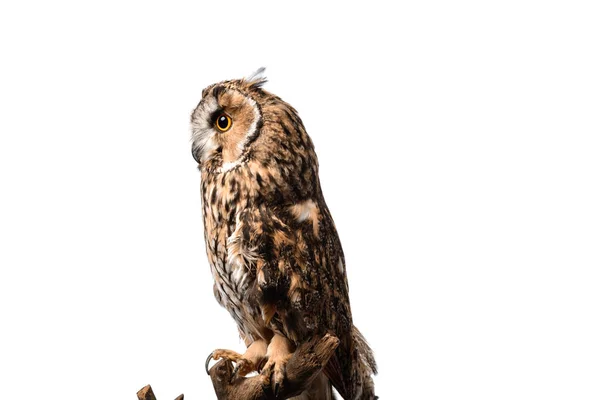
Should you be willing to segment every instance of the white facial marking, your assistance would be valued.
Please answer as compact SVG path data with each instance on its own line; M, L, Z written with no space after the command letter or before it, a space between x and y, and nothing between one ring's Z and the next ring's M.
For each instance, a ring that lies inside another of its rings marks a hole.
M192 131L192 147L194 154L198 154L201 162L206 161L211 154L217 149L218 145L215 139L216 132L209 117L217 110L219 106L215 97L209 97L194 111L191 125Z
M252 99L246 96L247 101L251 104L253 110L254 118L248 130L245 135L245 139L238 144L238 148L242 151L244 150L250 136L255 132L258 122L260 118L260 113L257 106L256 102Z
M221 168L220 168L219 172L226 172L234 168L239 165L240 165L241 161L241 160L238 159L238 160L231 162L225 162L223 163Z

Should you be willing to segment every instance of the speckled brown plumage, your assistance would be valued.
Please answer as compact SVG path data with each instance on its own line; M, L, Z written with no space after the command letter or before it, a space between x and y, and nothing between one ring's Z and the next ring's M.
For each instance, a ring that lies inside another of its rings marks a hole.
M376 369L371 350L352 322L344 256L335 226L322 194L318 174L318 163L313 145L295 109L279 98L262 89L262 77L221 82L207 87L202 94L202 99L192 115L192 152L201 172L204 225L207 254L215 282L214 293L217 301L229 311L247 345L260 342L273 348L263 355L265 349L251 356L258 360L261 356L276 371L279 364L285 362L285 357L275 358L275 335L281 343L291 342L292 348L315 335L331 332L341 339L340 345L324 371L330 381L345 399L374 399L374 390L371 376ZM215 120L223 114L232 119L231 127L224 133L215 128ZM260 367L257 362L248 364Z

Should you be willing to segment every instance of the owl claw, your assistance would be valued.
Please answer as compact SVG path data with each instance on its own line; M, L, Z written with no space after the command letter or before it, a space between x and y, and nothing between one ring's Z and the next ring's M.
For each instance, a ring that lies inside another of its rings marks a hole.
M270 394L271 396L271 391L270 382L267 377L263 377L263 382L261 386L261 387L266 398L269 398Z
M231 382L236 378L245 376L249 373L253 371L257 371L256 364L250 360L245 358L241 358L236 361L236 365L232 373Z
M290 356L286 356L286 357L274 359L270 359L265 365L260 374L265 377L268 384L272 388L272 392L276 398L284 385L286 378L285 368L288 360Z
M217 360L221 359L225 359L230 361L236 363L233 377L237 372L241 373L245 375L253 370L254 365L251 361L244 359L244 357L235 351L222 349L217 349L210 353L205 363L205 368L208 375L209 373L209 366L211 359Z
M238 366L236 365L233 370L229 381L230 384L237 378Z
M206 360L205 365L205 369L207 374L209 375L209 366L210 362L213 357L214 352L215 351L211 352Z

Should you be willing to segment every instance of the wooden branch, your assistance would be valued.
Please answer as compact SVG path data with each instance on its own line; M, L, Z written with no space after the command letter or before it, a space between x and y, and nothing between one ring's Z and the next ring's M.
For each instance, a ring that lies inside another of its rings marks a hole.
M258 375L248 378L237 378L231 382L233 366L230 361L222 359L213 366L209 372L216 395L218 400L284 400L302 393L312 382L327 363L339 344L339 339L332 335L328 334L321 338L315 338L299 346L289 360L286 366L286 379L283 386L279 391L278 396L274 395L272 387L264 376ZM149 384L137 392L138 400L157 400ZM174 400L184 400L184 394L179 396Z
M154 394L150 385L147 385L138 391L137 394L138 400L157 400ZM183 394L180 394L175 400L181 400L185 399Z
M272 387L264 376L259 375L248 378L237 378L230 383L234 365L230 361L222 359L211 368L209 372L218 400L257 400L261 399L274 400L282 400L298 395L307 388L326 364L339 344L339 338L328 334L321 338L315 338L298 347L286 365L286 381L275 398Z

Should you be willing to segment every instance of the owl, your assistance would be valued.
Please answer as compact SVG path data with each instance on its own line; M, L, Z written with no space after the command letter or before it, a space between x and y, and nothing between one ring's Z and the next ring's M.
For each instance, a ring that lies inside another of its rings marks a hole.
M352 321L345 259L333 219L323 197L318 174L318 162L314 147L296 110L280 98L263 89L266 80L261 69L249 78L225 81L211 85L203 90L201 100L191 115L192 153L200 171L205 244L214 283L214 295L235 321L247 348L244 354L224 349L215 350L207 360L225 358L236 363L234 374L241 377L255 370L261 374L276 394L285 384L285 364L298 345L316 336L331 333L340 338L340 344L320 375L312 384L322 386L305 391L302 398L333 398L332 385L344 399L375 399L372 375L376 373L376 364L371 349Z

